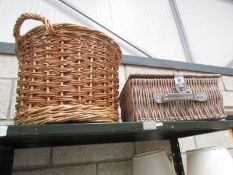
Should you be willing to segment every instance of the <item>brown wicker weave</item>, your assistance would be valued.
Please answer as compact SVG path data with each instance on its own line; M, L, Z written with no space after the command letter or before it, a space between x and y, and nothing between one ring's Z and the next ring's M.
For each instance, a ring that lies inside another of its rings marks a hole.
M225 116L223 107L223 103L222 96L218 87L218 79L221 75L189 75L183 76L187 84L190 88L192 93L202 92L206 93L208 97L206 101L182 100L175 101L171 101L164 103L157 103L155 99L157 94L174 94L174 75L131 75L126 83L120 96L120 103L123 121L166 121L189 120L193 120L214 119L221 118Z
M77 121L78 122L109 122L118 121L118 70L121 59L121 52L119 47L113 40L102 33L97 31L71 24L50 24L48 20L36 14L30 14L26 13L21 15L16 22L14 29L14 34L16 41L16 52L19 63L19 76L17 92L18 95L16 108L17 112L15 119L16 124L21 124L25 123L32 124L46 123L69 122ZM20 29L23 22L28 19L42 21L44 25L34 28L22 36L20 34Z

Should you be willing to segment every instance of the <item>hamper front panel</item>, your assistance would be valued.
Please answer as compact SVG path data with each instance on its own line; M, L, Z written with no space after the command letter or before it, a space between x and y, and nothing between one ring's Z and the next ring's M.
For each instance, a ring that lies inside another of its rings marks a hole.
M132 75L127 82L122 92L120 101L122 112L122 117L124 121L165 121L188 120L198 120L220 118L225 116L223 108L222 99L221 93L218 88L218 78L216 77L189 77L185 77L186 84L190 87L191 91L190 93L193 94L199 93L201 92L207 95L207 101L183 100L172 100L165 103L160 103L156 102L157 94L174 94L175 81L171 76L167 77L163 76L154 78L152 76L146 77L135 77Z

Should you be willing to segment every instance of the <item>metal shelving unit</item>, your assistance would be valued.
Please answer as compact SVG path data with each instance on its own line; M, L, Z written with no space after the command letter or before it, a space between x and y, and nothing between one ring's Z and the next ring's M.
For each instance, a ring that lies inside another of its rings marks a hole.
M233 128L233 120L227 120L223 121L191 121L169 122L151 122L129 123L96 123L84 124L73 124L27 125L0 126L0 175L10 175L12 171L13 158L14 154L14 149L21 148L43 147L50 146L63 146L67 145L90 144L107 143L122 142L167 139L165 140L170 140L175 167L177 175L183 175L184 173L182 161L179 147L178 138L201 134Z

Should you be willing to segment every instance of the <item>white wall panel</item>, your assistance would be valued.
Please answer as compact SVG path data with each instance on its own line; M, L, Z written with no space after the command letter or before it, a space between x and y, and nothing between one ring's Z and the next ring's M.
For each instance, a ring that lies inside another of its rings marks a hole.
M59 1L55 0L1 0L0 7L0 27L1 25L0 32L0 41L7 42L14 42L14 39L12 35L13 31L13 27L17 18L23 13L26 12L37 13L42 15L46 17L53 23L62 23L62 22L79 24L93 28L96 28L100 30L100 28L95 25L91 22L87 20L83 17L64 5L62 5ZM112 21L110 17L109 5L108 0L100 0L96 1L90 0L77 0L79 1L72 0L68 0L82 10L88 15L93 18L94 18L101 23L106 26L110 28L112 27ZM25 23L22 27L22 33L23 33L40 24L40 22L29 21Z
M233 60L233 0L177 0L178 6L181 13L187 34L194 54L194 56L198 63L206 64L211 65L224 66L232 60Z
M185 58L182 46L177 29L171 9L169 2L169 0L110 0L111 4L111 8L113 19L113 29L118 33L131 41L140 47L143 48L158 58L174 60L185 61ZM130 48L125 44L123 44L124 48L123 52L132 55L139 54Z
M144 1L136 0L68 0L68 2L72 3L82 11L105 26L129 40L158 58L185 61L185 57L172 12L170 7L169 0L146 0ZM30 12L38 13L48 18L53 23L60 23L64 22L80 24L100 30L101 30L111 36L110 34L88 20L78 14L69 8L63 5L58 0L1 0L0 7L0 41L7 42L14 42L14 39L12 35L13 27L17 18L21 13ZM118 40L121 46L124 54L138 55L142 55L123 42ZM22 34L40 24L39 22L34 22L30 21L25 23L22 27Z

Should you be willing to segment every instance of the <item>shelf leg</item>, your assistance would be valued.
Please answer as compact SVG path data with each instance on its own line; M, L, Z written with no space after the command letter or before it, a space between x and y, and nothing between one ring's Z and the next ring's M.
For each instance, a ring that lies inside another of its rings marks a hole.
M0 175L11 175L12 173L13 162L14 156L14 148L12 147L4 147L0 145Z
M173 159L175 170L177 174L178 175L185 175L183 166L182 159L181 155L180 148L178 140L178 138L173 138L171 139L170 140L171 149L172 153Z

